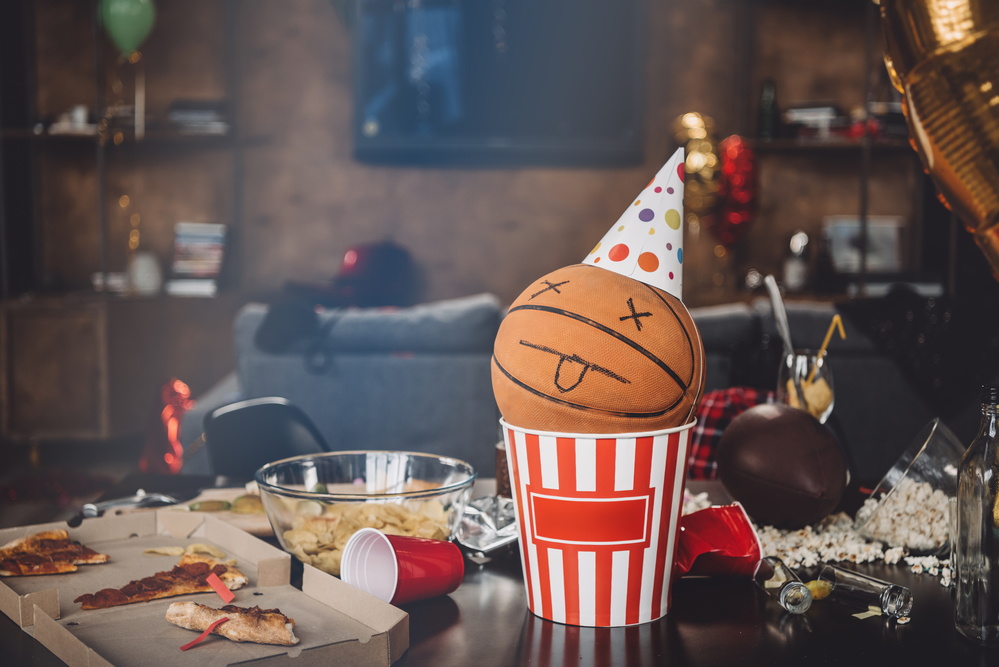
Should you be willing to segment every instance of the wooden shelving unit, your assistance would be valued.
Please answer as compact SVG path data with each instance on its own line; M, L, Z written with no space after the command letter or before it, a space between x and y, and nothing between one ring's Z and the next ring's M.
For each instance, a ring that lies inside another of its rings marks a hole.
M877 6L869 2L818 2L804 5L776 0L754 0L740 4L737 41L740 57L739 128L757 157L760 186L758 219L738 255L745 265L738 266L735 272L756 268L761 271L779 273L778 245L785 251L787 238L798 228L807 232L813 241L819 240L823 215L856 215L860 221L861 239L866 239L870 215L902 215L908 222L903 250L906 274L921 271L924 199L924 181L918 158L907 139L864 136L854 139L777 138L770 140L756 139L757 113L761 80L775 79L780 107L812 100L827 100L846 108L869 105L875 98L870 79L881 61ZM862 286L869 280L866 253L862 253L858 282ZM828 36L816 27L829 19ZM882 188L872 191L872 182L880 179ZM759 226L767 228L768 237L759 233ZM895 179L886 187L884 179ZM752 256L756 266L747 263ZM825 18L817 22L817 13Z
M5 440L104 439L143 430L161 384L171 377L181 377L197 393L205 390L233 367L231 322L242 301L239 291L239 245L243 200L243 174L236 34L239 0L179 0L158 5L157 24L142 48L150 106L145 135L137 139L131 126L113 118L101 134L49 133L48 124L71 104L85 104L98 119L115 98L129 98L132 71L119 60L97 20L97 0L11 0L6 27L0 27L0 435ZM156 253L166 276L172 252L173 225L182 219L226 223L228 231L221 296L209 299L114 295L92 290L91 275L126 270L130 213L141 212L141 249ZM217 99L226 100L226 134L187 134L165 122L168 99ZM119 209L118 201L128 193L140 209ZM184 80L192 72L196 81L192 88Z

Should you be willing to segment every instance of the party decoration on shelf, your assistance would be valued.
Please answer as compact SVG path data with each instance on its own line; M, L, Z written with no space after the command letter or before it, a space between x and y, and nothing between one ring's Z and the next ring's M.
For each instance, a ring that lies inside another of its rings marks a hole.
M560 269L531 284L512 304L496 338L492 368L494 394L506 422L519 427L567 433L629 433L671 428L687 423L693 415L704 385L704 355L699 333L681 300L683 251L682 218L684 159L680 148L651 181L581 264Z
M999 3L989 0L880 0L881 14L887 49L885 60L893 84L904 96L904 108L912 143L946 203L959 215L992 266L993 272L999 275Z
M685 187L683 203L688 223L697 222L711 227L711 220L701 220L712 215L717 205L721 162L718 153L713 119L695 112L690 112L678 117L673 124L674 138L685 149Z
M713 218L713 223L708 229L725 246L732 246L747 233L755 215L757 189L755 163L755 156L745 140L741 136L733 135L719 143L719 152L721 159L721 176L718 192L720 203L719 211Z
M733 134L719 144L714 135L714 122L711 118L691 111L679 117L673 123L674 138L686 148L684 208L688 224L696 223L705 227L724 246L731 247L748 231L756 210L756 190L755 157L745 140Z
M99 7L100 17L102 22L110 37L122 55L127 58L140 47L149 34L155 22L156 16L156 10L153 0L101 0Z

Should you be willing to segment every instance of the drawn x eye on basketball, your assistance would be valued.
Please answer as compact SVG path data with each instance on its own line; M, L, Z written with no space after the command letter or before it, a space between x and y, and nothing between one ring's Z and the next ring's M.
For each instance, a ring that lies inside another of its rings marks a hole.
M687 422L704 386L703 349L696 327L682 303L665 291L594 266L576 265L555 271L533 284L512 304L500 328L494 348L493 387L500 409L508 423L539 430L581 433L628 433L670 428Z

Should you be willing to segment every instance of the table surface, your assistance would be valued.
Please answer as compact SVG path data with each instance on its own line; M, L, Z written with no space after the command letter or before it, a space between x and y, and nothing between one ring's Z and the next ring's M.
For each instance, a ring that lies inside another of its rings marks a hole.
M677 582L669 615L655 622L623 628L582 628L557 624L536 617L529 612L519 560L502 557L480 567L466 561L464 583L452 595L401 606L410 614L410 649L396 665L403 667L546 665L593 667L616 665L645 666L783 665L926 666L999 665L999 647L982 649L955 633L950 589L940 586L938 577L912 574L907 566L857 565L859 571L909 587L915 596L911 623L901 627L881 617L857 620L848 609L820 600L804 615L788 615L750 581L717 578L687 579ZM64 664L6 617L0 614L0 665L56 666ZM690 483L691 491L718 491L717 485ZM147 483L148 491L170 489Z

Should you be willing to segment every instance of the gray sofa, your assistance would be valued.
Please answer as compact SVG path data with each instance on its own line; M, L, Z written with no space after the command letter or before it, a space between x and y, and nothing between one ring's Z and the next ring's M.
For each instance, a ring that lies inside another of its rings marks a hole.
M492 395L489 362L501 315L498 298L486 294L396 310L374 309L320 314L320 328L329 328L320 345L310 351L309 342L302 341L280 354L268 354L254 345L254 336L268 311L266 306L251 303L241 309L234 324L237 371L199 399L197 408L184 417L180 438L185 447L199 436L206 413L237 400L281 395L306 411L333 449L391 449L432 452L466 460L484 475L494 475L499 413ZM207 457L201 452L185 462L184 472L209 472ZM324 355L325 369L308 368L306 359Z
M489 363L493 341L502 314L498 299L489 294L395 310L348 311L330 329L321 348L328 352L329 369L319 373L305 369L306 343L299 344L281 354L267 354L254 346L254 335L266 313L266 306L251 304L243 308L235 320L236 371L199 399L197 408L185 416L180 437L186 447L200 435L203 416L216 407L249 397L282 396L304 409L334 449L398 449L439 453L468 461L487 477L495 474L495 444L500 438L497 421L499 414L492 396ZM845 319L847 338L830 343L828 362L833 374L836 398L832 424L846 446L854 477L870 481L880 477L934 414L911 389L894 361L879 353L872 340ZM774 389L781 347L768 300L760 299L750 305L739 303L691 310L705 344L708 390L737 386ZM799 348L818 348L836 309L831 303L790 303L787 308L794 345ZM947 424L966 442L970 442L978 422L977 405L973 404ZM184 472L209 472L203 450L185 462Z

